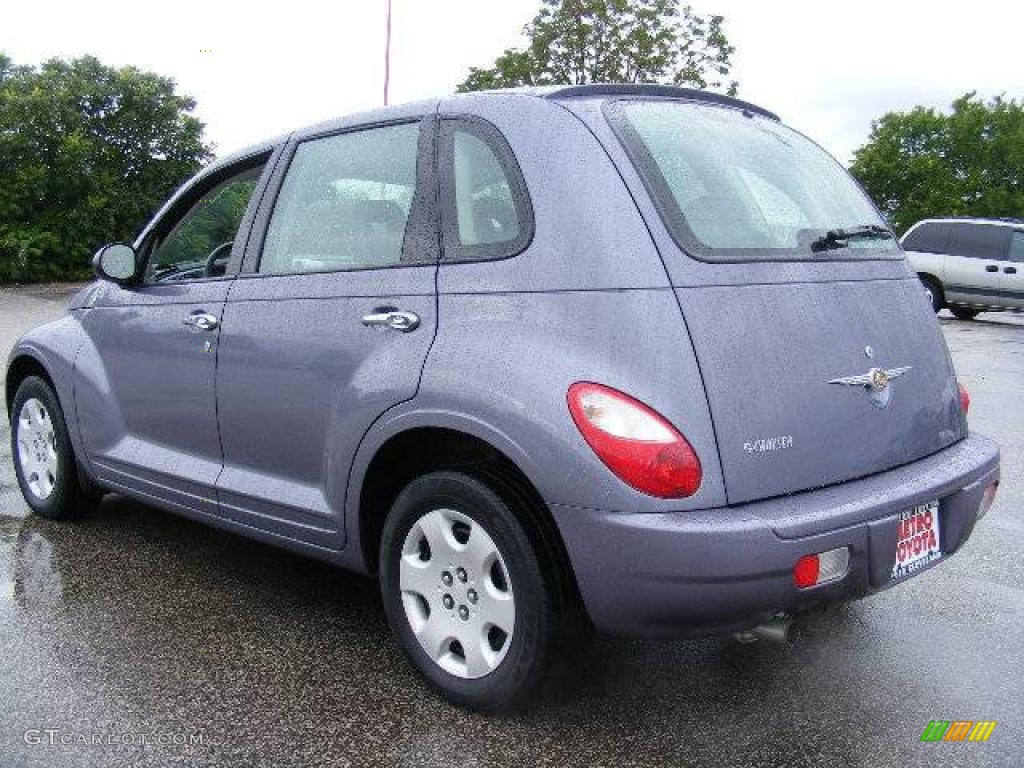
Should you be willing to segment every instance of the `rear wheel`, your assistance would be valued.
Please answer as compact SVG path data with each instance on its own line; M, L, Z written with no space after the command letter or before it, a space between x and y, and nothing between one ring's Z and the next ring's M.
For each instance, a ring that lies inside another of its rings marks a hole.
M950 307L951 311L956 318L961 320L968 321L973 320L980 312L980 310L961 307Z
M381 590L389 623L406 656L431 685L455 704L483 711L504 711L524 701L543 679L558 634L556 588L524 527L506 501L478 479L458 472L431 472L412 481L396 498L384 527L380 550Z
M934 312L938 313L945 305L943 293L938 281L931 277L924 275L919 275L921 281L925 290L926 296L932 306Z
M78 477L78 468L59 401L49 384L39 377L31 376L23 380L17 390L13 401L11 430L12 451L17 479L24 498L35 513L48 518L56 519L72 517L90 510L95 507L96 497L83 489Z

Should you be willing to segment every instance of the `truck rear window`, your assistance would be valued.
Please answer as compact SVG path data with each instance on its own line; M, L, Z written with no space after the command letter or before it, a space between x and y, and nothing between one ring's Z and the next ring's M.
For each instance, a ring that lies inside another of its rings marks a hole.
M832 230L885 225L871 201L838 162L810 140L774 120L737 109L684 101L662 100L623 100L606 102L605 113L634 164L673 238L684 251L699 259L722 261L872 258L900 258L902 254L894 237L851 238L827 248L811 247Z

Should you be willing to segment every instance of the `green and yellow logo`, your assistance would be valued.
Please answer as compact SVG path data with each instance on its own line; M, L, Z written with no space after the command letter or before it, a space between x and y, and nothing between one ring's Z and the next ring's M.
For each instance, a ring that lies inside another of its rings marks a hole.
M988 740L997 723L996 721L930 721L920 738L921 742L954 741L979 741L983 742Z

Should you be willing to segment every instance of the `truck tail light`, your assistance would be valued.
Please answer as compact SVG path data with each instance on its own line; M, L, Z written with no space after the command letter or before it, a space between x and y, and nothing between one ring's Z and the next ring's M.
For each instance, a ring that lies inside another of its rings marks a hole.
M643 403L619 391L596 383L580 382L569 387L567 398L570 414L585 440L604 464L625 483L642 492L660 498L683 498L695 494L701 483L702 471L699 459L685 437L661 415Z
M970 406L970 396L968 391L965 386L957 382L960 403L963 413L967 416Z

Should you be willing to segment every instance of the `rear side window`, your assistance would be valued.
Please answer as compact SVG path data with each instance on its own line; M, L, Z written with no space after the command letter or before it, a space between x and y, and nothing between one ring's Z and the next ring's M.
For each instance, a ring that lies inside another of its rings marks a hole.
M964 222L952 224L952 233L948 252L952 255L973 258L995 260L1004 260L1008 249L1011 230L1009 227Z
M947 223L939 223L925 222L914 228L904 239L903 246L905 250L918 252L944 254L948 252L947 250L950 233L951 225Z
M682 250L700 259L722 261L871 258L899 258L900 251L894 238L883 232L845 240L840 248L816 251L811 247L833 229L886 229L875 207L842 166L809 139L773 120L747 111L678 100L618 100L605 104L605 113L639 174L669 231Z
M445 258L451 260L475 260L508 258L521 252L531 240L533 228L532 211L523 178L509 146L497 129L483 120L472 118L443 119L440 138L441 185L442 189L445 251Z
M1009 256L1009 260L1020 263L1024 263L1024 231L1019 231L1015 230L1012 235Z
M283 182L269 224L259 268L260 273L318 272L388 267L402 263L407 224L416 190L419 125L412 123L360 130L299 143Z

